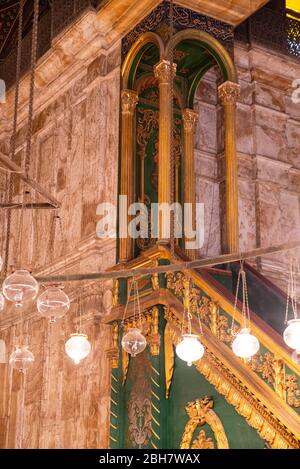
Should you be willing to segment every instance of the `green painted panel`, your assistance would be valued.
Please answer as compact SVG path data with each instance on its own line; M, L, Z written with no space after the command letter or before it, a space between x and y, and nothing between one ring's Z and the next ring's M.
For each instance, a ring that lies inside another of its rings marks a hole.
M173 449L178 448L186 425L189 419L185 410L187 403L203 397L206 395L213 397L214 403L214 411L221 420L231 449L263 449L265 444L256 431L248 425L244 418L237 413L233 406L230 405L215 389L194 367L189 367L181 360L176 358L174 374L168 407L168 428L166 429L168 436L168 448Z

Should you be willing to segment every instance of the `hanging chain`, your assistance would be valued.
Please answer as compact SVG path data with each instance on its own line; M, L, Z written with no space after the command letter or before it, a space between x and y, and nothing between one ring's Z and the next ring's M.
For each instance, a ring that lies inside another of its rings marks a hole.
M241 262L241 266L238 273L238 277L236 291L235 297L234 308L232 317L231 330L231 335L235 335L233 333L233 330L235 322L236 312L237 308L238 296L240 285L241 276L242 268L242 264Z
M129 281L128 279L127 287L128 291L127 292L127 300L126 305L124 309L123 317L122 319L121 326L124 327L124 321L125 323L126 315L127 311L130 300L131 293L134 281L134 276L128 290Z
M291 303L294 319L298 319L298 310L297 291L296 272L295 272L297 268L299 274L299 265L297 261L291 257L290 260L289 273L289 277L287 293L287 298L285 316L285 324L288 324L289 308L290 303Z
M170 10L169 14L170 24L170 44L168 62L169 60L169 79L170 101L170 126L171 130L170 141L170 199L172 205L174 203L175 195L175 157L174 134L174 91L174 79L173 75L174 59L174 49L172 44L172 40L174 32L174 5L173 0L169 0L169 4ZM170 236L171 252L174 256L175 246L175 217L174 210L171 210L170 217Z
M14 105L13 128L10 151L11 158L13 161L15 157L16 147L16 141L18 118L19 95L20 93L20 73L21 69L22 49L23 16L24 10L24 6L25 0L21 0L19 10L18 36L17 41L17 52L16 71L15 94ZM6 237L5 248L4 269L4 273L5 277L7 276L9 255L10 241L11 222L12 216L12 211L10 208L7 212ZM8 200L11 204L13 195L13 173L9 177Z
M33 121L34 101L35 72L37 57L37 47L38 29L39 7L39 0L34 0L34 13L32 35L31 60L31 69L30 86L29 97L28 120L28 124L26 145L25 166L25 171L28 178L30 166L30 162L32 141Z

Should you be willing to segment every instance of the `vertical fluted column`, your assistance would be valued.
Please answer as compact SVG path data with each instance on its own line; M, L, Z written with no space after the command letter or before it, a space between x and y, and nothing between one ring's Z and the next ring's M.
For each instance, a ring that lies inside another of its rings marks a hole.
M198 114L194 111L190 109L184 109L182 114L183 124L184 155L183 168L184 182L183 180L184 204L192 204L193 209L185 214L185 222L189 228L194 230L196 225L195 220L196 213L195 212L196 195L195 186L195 174L194 151L194 141L196 126L198 118ZM186 254L192 259L196 259L196 249L186 249ZM185 238L185 245L188 240Z
M166 203L171 204L171 180L170 176L171 168L171 152L170 152L172 133L171 124L171 103L170 99L171 89L171 81L176 72L176 66L174 63L173 66L172 75L170 62L163 60L154 67L154 72L159 84L159 93L160 97L159 110L159 154L158 177L158 204ZM165 236L168 231L168 217L163 217L161 211L159 211L158 230L158 242L163 244L169 241Z
M121 237L125 234L120 235L120 248L119 253L120 262L125 262L129 260L133 257L133 247L134 249L133 239L127 234L128 218L128 208L134 201L134 135L133 135L135 111L138 100L138 97L136 92L132 90L123 90L121 94L122 108L122 120L121 165L121 173L120 194L127 196L127 207L122 207L119 214L120 224L126 230L125 237Z
M227 253L239 252L239 232L238 209L238 181L237 166L236 143L236 103L240 90L240 86L235 83L227 81L218 88L218 94L224 109L225 131L225 165L226 209L226 240L225 244Z

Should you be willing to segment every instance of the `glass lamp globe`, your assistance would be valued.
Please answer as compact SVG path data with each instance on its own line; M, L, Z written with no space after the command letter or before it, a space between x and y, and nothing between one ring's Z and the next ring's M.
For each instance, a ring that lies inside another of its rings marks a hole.
M70 307L70 301L68 297L63 290L57 287L51 287L46 290L38 297L37 304L37 308L40 314L44 317L50 320L50 322L54 322L58 319L62 318L68 311Z
M74 362L77 366L81 361L88 356L91 350L91 345L88 339L87 335L80 333L75 333L77 334L72 334L65 344L65 349L66 353Z
M3 293L6 299L14 303L17 307L21 307L24 303L29 301L35 299L38 293L39 289L39 284L29 272L25 270L20 270L15 272L4 280L3 285Z
M204 354L204 348L200 341L198 335L188 334L182 335L183 339L176 347L176 353L178 357L184 361L186 361L188 366L192 366L192 363L201 359Z
M142 352L145 350L147 344L146 339L139 329L138 328L134 328L132 329L131 329L123 336L122 341L122 345L123 349L133 357Z
M250 329L246 328L242 328L235 338L232 344L232 349L234 354L239 357L248 359L255 355L258 351L260 346L258 339L250 333Z
M2 293L0 293L0 311L3 311L5 304L5 299Z
M18 347L11 355L9 360L9 364L15 369L21 372L25 372L32 365L34 361L34 357L33 353L28 350L28 346L21 346L23 347Z
M295 350L300 354L300 318L299 318L288 321L288 325L283 334L283 337L286 344L291 348Z

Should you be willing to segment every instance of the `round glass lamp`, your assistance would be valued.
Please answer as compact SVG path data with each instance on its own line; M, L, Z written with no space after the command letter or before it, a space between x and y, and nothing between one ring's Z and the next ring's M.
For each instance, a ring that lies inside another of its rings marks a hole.
M15 369L21 372L25 372L32 365L34 361L34 357L33 353L28 350L28 346L21 346L23 347L18 347L11 355L9 360L9 364Z
M299 355L300 353L300 318L299 318L288 321L288 325L283 334L283 337L285 342L290 348L295 350Z
M90 354L91 349L91 345L88 339L87 335L80 333L72 334L65 344L65 349L66 353L74 362L77 365L85 358Z
M58 319L62 318L68 311L70 307L70 301L68 297L63 290L57 287L51 287L43 292L38 298L37 303L37 308L40 314L44 317L50 320L50 322L54 322Z
M24 303L29 301L35 299L38 293L39 289L39 284L29 272L25 270L20 270L15 272L4 280L3 285L3 293L6 299L14 303L17 307L21 307Z
M177 345L176 349L176 353L178 357L184 361L186 361L188 366L192 366L192 363L201 359L205 351L203 346L199 340L199 336L191 334L182 335L183 340Z
M252 357L258 352L260 345L258 339L250 333L250 329L246 328L242 328L235 338L232 344L232 349L234 354L239 357L247 359Z
M0 311L3 311L5 304L5 299L2 293L0 293Z
M147 344L146 339L139 329L138 328L134 328L132 329L131 329L123 336L122 341L122 345L123 349L133 357L142 352L145 350Z

